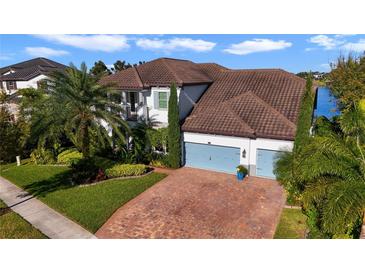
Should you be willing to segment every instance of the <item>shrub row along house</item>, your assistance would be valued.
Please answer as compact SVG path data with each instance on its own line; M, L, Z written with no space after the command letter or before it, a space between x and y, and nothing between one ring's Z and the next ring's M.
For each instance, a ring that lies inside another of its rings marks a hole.
M127 69L105 77L100 82L104 84L111 84L121 92L121 103L125 109L124 118L130 121L134 121L140 118L157 120L163 126L168 125L168 102L171 83L176 83L179 105L179 113L182 127L183 157L183 163L187 166L230 173L235 173L237 165L241 164L247 166L251 175L274 178L273 168L276 155L281 151L292 150L301 100L305 87L305 80L283 70L277 69L231 70L214 63L199 64L190 61L167 58L160 58L141 65Z

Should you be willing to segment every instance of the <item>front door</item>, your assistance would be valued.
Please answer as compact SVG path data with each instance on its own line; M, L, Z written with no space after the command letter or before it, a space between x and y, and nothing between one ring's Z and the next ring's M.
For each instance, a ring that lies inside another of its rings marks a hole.
M134 92L129 92L129 100L131 111L133 114L136 110L136 106L135 108L136 100L136 93Z

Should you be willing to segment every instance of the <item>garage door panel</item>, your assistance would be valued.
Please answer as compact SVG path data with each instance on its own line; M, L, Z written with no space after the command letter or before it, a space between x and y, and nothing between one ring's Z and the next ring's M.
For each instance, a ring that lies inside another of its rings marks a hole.
M256 173L257 176L259 176L271 178L275 179L276 177L273 171L274 171L274 166L277 159L281 152L279 151L261 149L257 149Z
M240 148L219 146L206 144L199 144L195 143L185 142L185 165L187 166L218 171L230 173L236 173L236 166L239 165L240 159Z

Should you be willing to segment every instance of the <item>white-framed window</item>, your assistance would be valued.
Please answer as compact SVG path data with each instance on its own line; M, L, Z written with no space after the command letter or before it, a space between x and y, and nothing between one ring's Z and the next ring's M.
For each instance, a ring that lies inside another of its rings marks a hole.
M9 81L5 82L7 83L7 89L9 90L13 90L17 89L17 86L15 81Z
M168 107L168 92L160 92L162 91L158 92L158 108L161 109L167 109Z

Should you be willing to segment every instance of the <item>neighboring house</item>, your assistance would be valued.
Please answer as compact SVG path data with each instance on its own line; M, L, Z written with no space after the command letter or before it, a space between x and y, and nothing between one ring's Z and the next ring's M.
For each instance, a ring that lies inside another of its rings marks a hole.
M57 71L63 70L67 67L62 64L56 62L45 58L37 58L8 66L0 68L0 89L4 90L10 97L9 109L14 114L17 110L17 103L18 97L17 90L24 88L38 88L42 83L52 72Z
M125 70L103 78L101 82L105 84L112 84L121 91L122 96L121 103L125 106L127 119L135 119L140 116L148 119L152 117L167 126L167 111L170 85L174 81L178 87L178 92L180 115L182 125L183 163L187 166L230 173L235 173L237 165L241 164L248 167L250 175L274 178L273 168L276 157L280 152L292 149L295 135L301 100L305 87L305 80L281 69L232 70L213 63L205 64L197 64L190 61L165 58L160 58L136 67Z
M67 66L45 58L36 58L30 60L15 64L5 67L0 68L0 88L4 90L9 94L13 94L19 89L32 87L37 88L42 81L42 80L46 79L49 74L55 71L64 70Z

